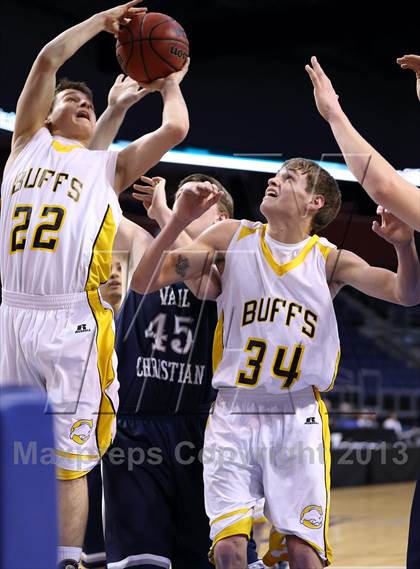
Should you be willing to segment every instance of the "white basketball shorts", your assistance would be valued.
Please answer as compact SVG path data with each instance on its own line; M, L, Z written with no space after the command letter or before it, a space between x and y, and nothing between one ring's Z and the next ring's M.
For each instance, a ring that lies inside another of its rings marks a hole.
M295 535L309 543L327 564L331 564L331 551L328 541L328 529L330 502L330 449L327 411L316 389L310 388L279 395L263 394L233 388L219 390L213 412L210 416L206 430L203 455L206 511L210 519L212 547L220 540L233 535L244 535L249 537L252 526L254 511L260 499L265 498L264 513L280 536L278 558L284 560L285 535Z
M82 476L94 467L111 443L115 433L115 416L118 405L117 359L114 350L114 329L112 309L102 301L98 290L68 295L43 296L14 293L3 290L3 302L0 308L0 385L34 385L44 390L54 415L55 445L54 452L58 479L74 479Z

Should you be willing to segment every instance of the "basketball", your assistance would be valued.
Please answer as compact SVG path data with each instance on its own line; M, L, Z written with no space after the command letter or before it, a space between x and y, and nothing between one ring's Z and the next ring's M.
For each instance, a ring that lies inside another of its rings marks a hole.
M140 83L148 83L180 70L184 65L189 55L189 43L185 32L181 25L168 15L157 13L145 13L133 17L130 23L122 25L117 39L116 50L117 59L124 73Z

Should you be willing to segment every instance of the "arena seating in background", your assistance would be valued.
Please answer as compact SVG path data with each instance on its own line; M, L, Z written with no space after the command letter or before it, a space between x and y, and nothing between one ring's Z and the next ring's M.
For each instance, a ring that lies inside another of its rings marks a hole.
M389 334L397 334L389 320L396 322L400 325L399 329L414 334L418 331L408 323L404 329L402 319L405 315L402 308L378 303L369 303L367 310L355 299L340 295L334 302L338 320L342 350L341 363L334 390L327 395L336 411L343 401L350 402L356 411L368 407L383 415L393 408L400 418L414 420L419 417L420 403L420 368L406 357L398 352L398 343L392 338L383 338L383 330L380 326L381 319L386 324ZM381 309L389 311L385 316L379 313ZM414 317L417 313L417 308L410 313ZM386 347L386 340L389 340L389 348ZM377 310L378 318L374 317Z

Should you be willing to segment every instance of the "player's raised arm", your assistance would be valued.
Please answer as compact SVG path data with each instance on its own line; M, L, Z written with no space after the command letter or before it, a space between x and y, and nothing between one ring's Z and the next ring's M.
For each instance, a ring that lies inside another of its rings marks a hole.
M397 59L397 63L399 64L402 69L408 69L414 71L416 75L416 91L418 99L420 100L420 55L410 54L412 55L406 55Z
M332 251L327 260L327 271L329 279L339 287L349 285L370 296L405 306L413 306L420 303L420 265L414 241L414 232L409 226L379 206L377 211L381 217L381 224L375 221L372 227L373 231L390 243L394 245L398 259L398 268L397 273L378 267L373 267L354 253L344 250Z
M135 192L132 196L137 200L143 203L149 217L157 222L161 230L168 224L171 219L173 214L172 210L168 207L165 188L166 184L166 180L161 177L150 178L142 176L143 185L134 185ZM218 298L220 291L220 277L216 266L214 264L208 271L204 273L198 278L185 281L185 283L191 291L197 298L209 300ZM182 231L172 245L172 249L188 247L193 241L186 231ZM198 182L189 182L182 187L187 188L192 188L196 186ZM210 182L204 182L203 184L208 186L210 191L211 187Z
M184 190L176 202L172 218L156 238L143 256L132 278L131 287L138 292L143 293L151 292L173 283L198 278L204 273L209 272L217 252L226 250L238 222L230 220L211 227L201 235L188 246L179 249L171 250L172 245L176 240L179 234L193 221L218 201L220 194L204 185L197 184L197 188Z
M185 65L180 71L173 73L166 78L157 80L146 85L147 89L160 91L164 105L161 126L156 130L143 136L130 144L119 153L116 170L115 189L117 193L124 191L151 168L158 163L164 154L183 140L189 131L189 120L188 111L179 85L188 70L189 60Z
M404 180L396 171L357 131L352 125L340 106L337 95L329 79L314 56L311 60L312 66L306 65L306 69L313 83L315 100L319 112L329 124L349 168L358 181L376 203L381 204L402 220L417 230L420 230L420 191L413 185Z
M127 110L147 95L153 91L147 87L140 87L138 83L133 79L120 73L116 79L108 94L108 106L97 121L94 136L88 147L93 150L104 150L108 148L116 136L125 117Z
M127 3L94 15L90 18L65 31L47 44L38 55L31 69L17 104L15 127L12 142L12 153L17 151L26 144L36 131L43 126L53 99L56 80L55 75L59 68L82 46L101 31L107 31L114 34L118 32L120 23L125 22L132 16L144 11L144 8L133 8L142 0L134 0Z

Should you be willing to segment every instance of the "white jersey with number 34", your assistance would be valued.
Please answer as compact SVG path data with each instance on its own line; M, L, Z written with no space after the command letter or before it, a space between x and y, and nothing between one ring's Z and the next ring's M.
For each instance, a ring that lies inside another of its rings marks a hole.
M287 389L297 391L312 386L325 390L332 388L337 371L340 353L337 325L325 269L326 259L330 251L336 247L324 239L315 235L298 244L289 245L276 242L267 235L265 225L243 220L232 240L226 253L225 267L222 277L222 292L218 299L219 322L216 330L214 344L214 363L216 368L212 384L216 388L235 388L261 390L271 393L279 393Z
M45 295L69 294L95 289L109 278L113 240L121 218L121 211L116 194L113 190L117 153L105 151L90 151L77 142L51 135L47 128L41 128L33 137L5 173L1 190L1 230L2 240L0 254L1 282L4 289L10 292Z

